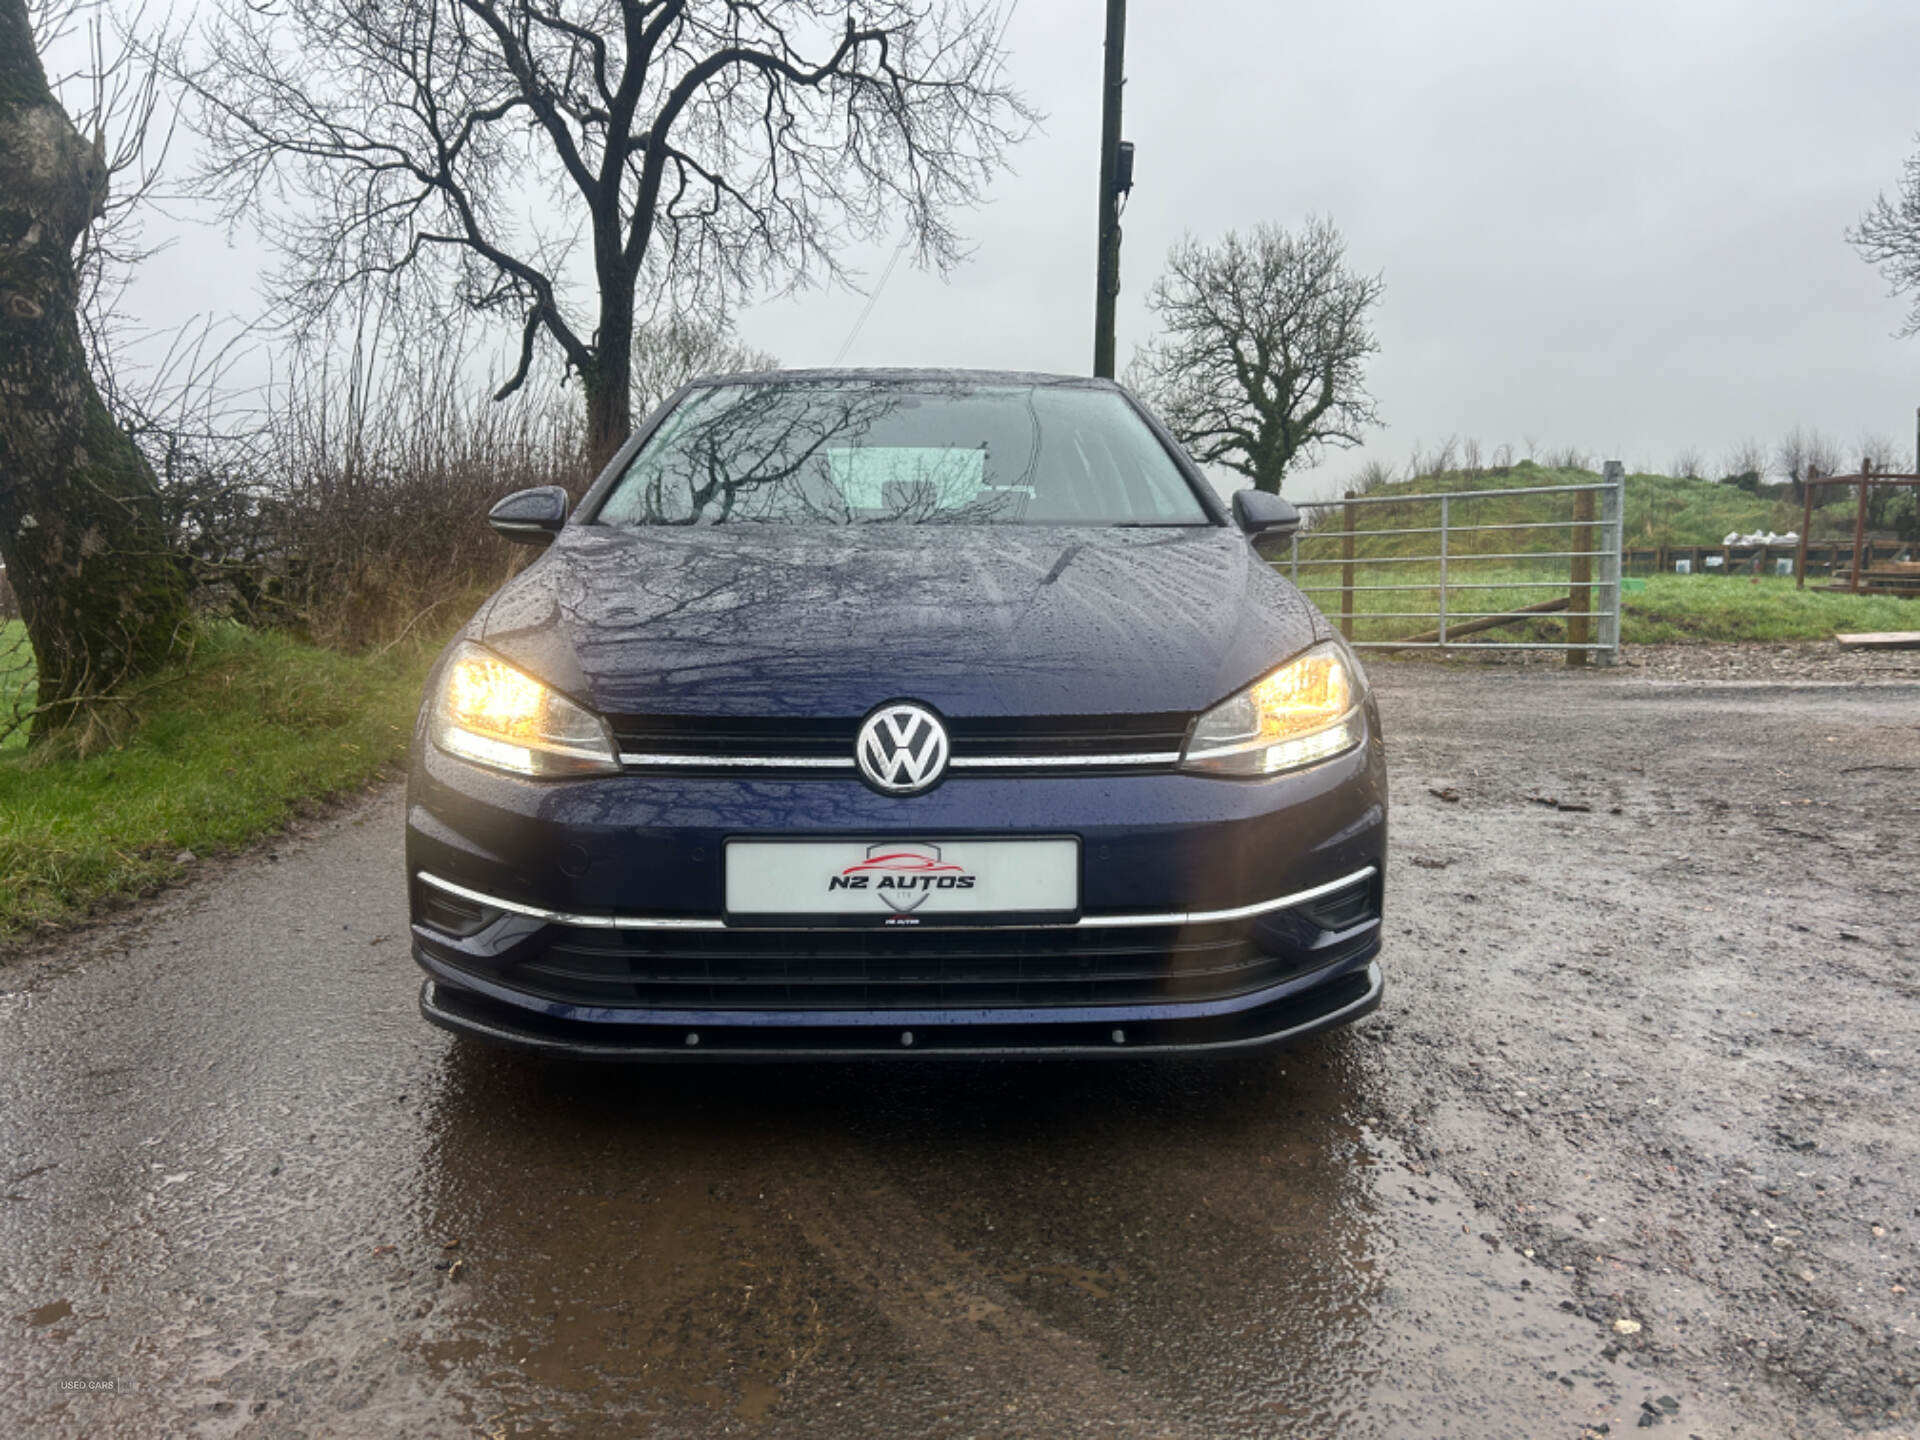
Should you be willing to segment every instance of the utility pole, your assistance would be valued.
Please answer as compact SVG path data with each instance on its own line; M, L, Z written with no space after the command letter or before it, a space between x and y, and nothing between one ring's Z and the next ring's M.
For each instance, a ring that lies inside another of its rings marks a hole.
M1127 147L1123 165L1121 130L1125 29L1125 0L1106 0L1107 9L1100 164L1100 181L1093 374L1111 379L1115 372L1115 308L1119 285L1120 228L1119 223L1119 199L1131 186L1131 146Z

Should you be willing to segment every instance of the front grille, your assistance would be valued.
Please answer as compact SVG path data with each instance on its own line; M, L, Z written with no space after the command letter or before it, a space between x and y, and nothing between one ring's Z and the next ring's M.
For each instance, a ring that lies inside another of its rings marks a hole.
M609 718L620 751L632 770L670 770L674 773L739 773L742 759L787 758L799 762L789 767L755 765L757 774L833 775L817 761L843 762L850 770L862 717L819 718L650 716L626 715ZM956 718L947 722L953 760L1028 760L1021 773L1047 773L1046 760L1058 761L1060 772L1085 773L1090 767L1075 762L1093 755L1176 755L1183 746L1189 717L1181 712L1149 714ZM1171 768L1170 761L1151 768Z
M970 931L754 931L672 933L555 927L545 948L506 967L499 979L515 988L569 1003L625 1008L706 1009L955 1009L1189 1002L1241 995L1357 955L1375 942L1374 927L1343 935L1297 925L1299 943L1268 951L1257 947L1243 924L1181 928L997 929Z
M758 756L774 755L851 757L860 720L757 717L722 718L670 716L618 716L609 720L621 752L711 757Z

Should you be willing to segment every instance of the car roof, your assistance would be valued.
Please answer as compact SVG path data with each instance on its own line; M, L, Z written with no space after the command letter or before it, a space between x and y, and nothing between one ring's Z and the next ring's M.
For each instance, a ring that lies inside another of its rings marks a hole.
M825 368L783 369L703 376L689 382L697 386L749 383L815 383L835 381L881 382L895 384L967 382L974 384L1119 389L1115 382L1105 378L1022 371L954 368Z

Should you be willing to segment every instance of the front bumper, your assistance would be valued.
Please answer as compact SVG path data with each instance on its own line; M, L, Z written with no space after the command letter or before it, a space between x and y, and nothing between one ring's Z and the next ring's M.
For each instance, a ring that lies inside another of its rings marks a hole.
M419 747L410 779L407 846L415 959L430 974L419 1003L425 1018L454 1031L560 1054L604 1058L770 1058L809 1055L1099 1055L1244 1051L1352 1021L1377 1005L1387 797L1377 723L1371 713L1365 745L1307 771L1247 783L1178 775L958 779L906 801L878 795L853 780L785 781L627 776L544 784L495 774ZM799 834L921 839L968 834L1077 836L1084 865L1078 923L1024 927L929 926L917 931L733 928L721 919L722 855L730 837Z

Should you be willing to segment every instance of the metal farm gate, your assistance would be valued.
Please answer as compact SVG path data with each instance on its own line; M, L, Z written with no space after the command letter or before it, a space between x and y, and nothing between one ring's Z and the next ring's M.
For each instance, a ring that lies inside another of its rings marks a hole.
M1369 496L1296 503L1313 521L1292 539L1288 555L1274 559L1361 650L1433 649L1565 650L1570 664L1614 664L1619 648L1624 467L1608 461L1602 480L1587 483ZM1538 638L1541 623L1564 625L1564 638ZM1523 625L1529 638L1506 638L1498 632ZM1537 513L1544 518L1513 519L1515 513Z

